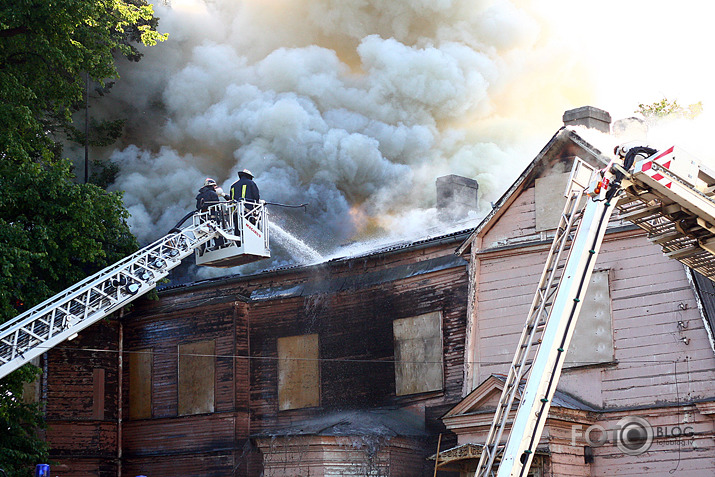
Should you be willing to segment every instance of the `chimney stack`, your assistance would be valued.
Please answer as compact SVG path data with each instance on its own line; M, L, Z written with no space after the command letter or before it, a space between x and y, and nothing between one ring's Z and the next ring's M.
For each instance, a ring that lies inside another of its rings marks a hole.
M608 112L591 106L585 106L566 111L563 115L563 121L565 126L582 126L595 129L605 133L610 133L611 116Z
M477 211L478 201L478 183L476 180L452 174L436 178L437 202L437 208L441 214L445 215L451 219L459 219L465 217L469 211Z

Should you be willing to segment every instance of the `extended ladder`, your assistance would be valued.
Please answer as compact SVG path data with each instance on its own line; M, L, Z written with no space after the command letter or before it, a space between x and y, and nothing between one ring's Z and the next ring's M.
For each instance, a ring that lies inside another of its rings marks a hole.
M563 257L570 249L582 216L583 192L588 186L594 168L577 158L573 167L565 195L567 200L558 225L535 295L514 355L480 459L476 472L477 476L489 476L501 449L499 444L521 381L525 375L528 367L534 363L529 359L532 346L538 347L542 340L541 336L548 323L554 301L564 270Z
M187 256L193 253L196 249L221 235L227 245L241 238L231 234L236 230L224 230L216 219L218 215L214 209L222 208L233 214L238 204L222 204L210 208L207 212L194 214L192 224L181 230L169 234L120 261L106 268L52 297L0 326L0 379L21 366L65 340L74 338L77 333L149 291Z

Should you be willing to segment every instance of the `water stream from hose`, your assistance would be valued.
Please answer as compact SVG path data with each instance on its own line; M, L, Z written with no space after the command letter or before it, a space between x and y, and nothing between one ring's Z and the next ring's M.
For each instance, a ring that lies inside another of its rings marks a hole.
M276 239L291 255L295 259L299 262L309 264L318 263L324 261L324 257L319 253L304 242L296 237L292 234L273 222L269 222L269 226L272 239Z

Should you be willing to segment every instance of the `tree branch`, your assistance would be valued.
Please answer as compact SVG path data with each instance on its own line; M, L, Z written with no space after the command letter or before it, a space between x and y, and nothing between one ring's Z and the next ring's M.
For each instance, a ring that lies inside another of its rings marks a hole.
M31 30L26 26L19 26L21 27L9 28L0 30L0 38L7 38L15 36L29 32Z

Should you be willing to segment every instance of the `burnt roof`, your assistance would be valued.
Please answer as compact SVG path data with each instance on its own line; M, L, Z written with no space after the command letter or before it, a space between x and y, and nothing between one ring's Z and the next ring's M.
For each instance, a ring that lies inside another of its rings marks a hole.
M218 283L225 283L284 274L286 273L307 271L328 265L348 264L353 261L361 260L403 252L416 250L439 245L457 245L465 240L474 229L473 227L448 233L410 241L408 240L391 243L362 253L333 258L323 262L307 265L300 264L277 267L246 275L236 274L157 288L160 292L175 291L190 288L209 286L214 286ZM410 269L404 269L408 276L414 276L414 271Z

